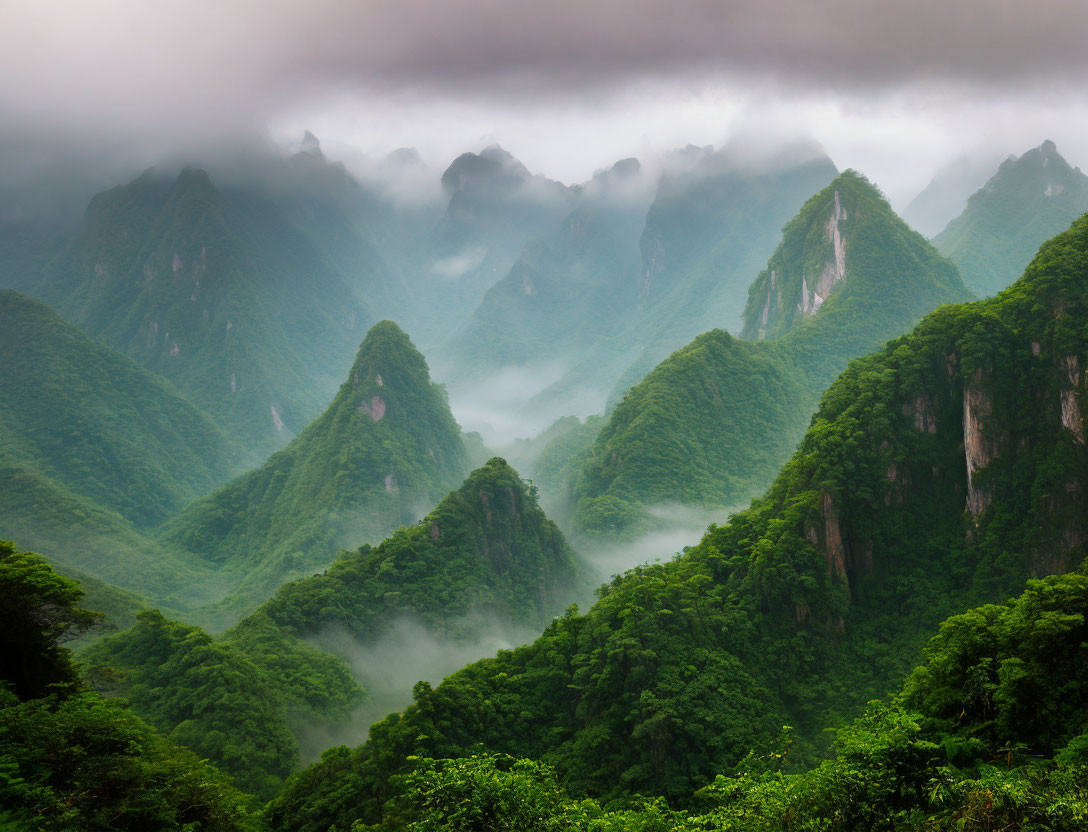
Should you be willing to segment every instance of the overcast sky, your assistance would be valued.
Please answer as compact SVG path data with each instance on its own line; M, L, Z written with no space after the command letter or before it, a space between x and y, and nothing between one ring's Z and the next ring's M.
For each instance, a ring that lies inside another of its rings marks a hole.
M642 156L688 143L717 145L734 135L810 136L822 143L839 167L859 167L900 203L922 187L939 165L961 152L1018 153L1051 137L1071 162L1088 168L1088 2L1076 0L656 0L162 0L0 0L0 151L8 161L0 180L32 177L61 157L101 163L101 170L136 170L170 153L198 157L220 146L264 137L287 144L307 126L320 136L329 154L381 153L410 144L440 169L460 152L499 142L537 171L571 183L624 156Z

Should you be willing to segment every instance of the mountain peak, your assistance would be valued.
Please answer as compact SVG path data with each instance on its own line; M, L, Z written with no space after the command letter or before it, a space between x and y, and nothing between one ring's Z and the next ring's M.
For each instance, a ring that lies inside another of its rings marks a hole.
M469 187L498 188L509 188L516 187L530 180L532 176L522 163L498 145L483 149L479 154L468 152L462 154L455 159L443 174L441 181L444 188L448 191L460 191Z
M860 271L853 268L854 252L877 246L891 246L894 239L910 247L928 247L891 209L882 193L864 176L855 170L847 170L837 176L832 183L811 198L784 228L781 244L751 288L745 314L743 337L756 340L779 336L814 315L851 275L866 282L895 280L895 275L869 265Z
M361 368L371 366L374 361L389 359L398 355L409 358L413 363L418 363L426 370L426 363L424 357L416 348L407 334L392 320L383 320L374 324L368 331L358 349L352 371L354 374Z
M959 266L966 285L981 297L990 296L1007 287L1020 276L1043 242L1068 228L1070 223L1088 209L1088 177L1070 165L1059 153L1054 142L1048 139L1018 157L1011 157L1000 165L991 178L968 199L966 207L932 242Z
M299 152L301 153L319 156L323 155L319 141L315 135L309 130L305 130L304 135L300 143Z

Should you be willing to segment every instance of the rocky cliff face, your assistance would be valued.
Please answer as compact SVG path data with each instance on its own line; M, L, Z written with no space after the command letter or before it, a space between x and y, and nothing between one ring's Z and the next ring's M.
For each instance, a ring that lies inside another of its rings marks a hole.
M865 213L864 202L881 201L879 193L853 172L846 172L810 200L784 230L782 243L751 287L745 317L744 337L757 340L778 336L818 311L848 275L850 240L855 231L858 212Z

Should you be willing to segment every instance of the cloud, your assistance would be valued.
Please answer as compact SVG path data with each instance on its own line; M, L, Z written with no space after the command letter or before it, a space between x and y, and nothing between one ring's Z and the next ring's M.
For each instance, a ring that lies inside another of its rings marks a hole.
M1078 0L1043 0L1030 4L999 0L918 0L905 4L866 0L593 0L442 0L316 0L303 4L287 0L229 0L219 3L166 0L150 4L128 0L58 3L17 0L6 4L6 40L0 61L6 79L1 100L44 112L50 103L80 104L88 112L115 116L153 96L166 96L165 106L199 111L202 101L229 100L238 114L298 95L340 86L510 90L559 89L565 94L625 80L724 73L772 77L792 85L867 88L935 80L1009 86L1040 79L1080 81L1088 67L1082 34L1088 30L1088 6Z
M841 166L857 163L854 155L834 152L884 140L901 147L933 138L927 119L942 119L940 157L911 148L910 160L892 152L891 175L927 164L902 190L920 189L934 167L949 158L957 114L970 115L981 100L998 99L1016 106L1045 98L1084 115L1088 5L1078 0L921 0L893 3L864 0L476 0L245 0L71 1L8 0L0 11L0 148L8 169L19 169L43 142L75 146L83 156L128 158L130 171L174 153L197 159L227 141L240 144L301 136L301 126L375 154L415 144L441 168L458 152L500 140L533 169L574 182L621 157L693 142L719 144L740 115L757 106L775 105L823 143ZM1020 152L1055 131L1042 126L1002 152ZM900 108L883 122L881 113L891 100ZM991 126L980 131L989 139L1007 134ZM1070 135L1085 125L1081 117L1071 120Z

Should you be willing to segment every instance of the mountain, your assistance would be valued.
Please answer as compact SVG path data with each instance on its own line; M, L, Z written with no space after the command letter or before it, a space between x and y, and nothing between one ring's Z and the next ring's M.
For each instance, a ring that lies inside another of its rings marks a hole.
M672 352L709 328L739 328L749 283L774 250L781 228L815 191L825 187L838 173L827 155L812 147L790 148L755 159L730 146L714 152L699 149L687 163L663 174L645 218L639 243L640 265L636 277L636 307L614 332L607 332L590 352L567 367L561 378L527 404L525 413L545 413L550 420L569 413L599 411L612 391L616 399Z
M497 145L477 153L465 153L456 158L442 174L441 183L446 202L444 214L420 236L420 257L408 271L406 279L417 297L427 297L427 303L415 304L413 328L428 334L435 344L445 341L471 314L488 290L508 273L527 242L551 234L574 207L575 195L563 184L530 173L522 163Z
M1088 736L1082 704L1088 694L1083 658L1088 608L1088 578L1082 572L1031 582L1020 596L1004 604L981 607L947 620L925 650L925 660L892 700L871 702L863 715L835 732L833 757L806 771L793 771L795 746L788 726L765 754L752 754L697 793L697 809L673 810L662 801L631 801L617 806L569 794L553 767L535 760L483 754L454 759L410 758L411 774L399 782L382 810L385 822L373 828L438 828L463 832L480 829L669 830L673 832L794 832L801 830L929 829L944 832L971 827L1079 832L1088 807L1083 786L1083 765ZM289 817L295 829L311 832L310 818L293 812L306 797L296 786L270 807L278 827ZM336 749L319 775L334 776L345 795L356 786L347 749Z
M144 596L164 609L175 610L189 609L220 600L222 588L214 567L175 547L151 537L149 532L141 532L117 513L79 495L25 462L5 454L0 456L0 533L46 553L51 562L68 574L78 571Z
M378 539L401 524L414 521L461 479L467 467L460 431L449 410L443 389L431 382L426 362L403 331L388 320L374 325L362 343L345 382L328 408L283 450L273 455L266 463L197 502L162 529L165 541L201 556L241 583L234 601L243 608L261 602L280 583L329 564L340 547L348 543Z
M89 338L42 303L6 289L0 292L0 454L6 463L28 467L141 526L155 525L181 509L185 504L223 482L232 471L232 456L219 429L162 378L144 369L125 356Z
M53 259L29 291L54 307L84 330L172 381L187 398L206 412L255 460L282 446L329 400L369 314L346 276L329 261L319 246L270 199L251 188L218 189L204 171L187 169L174 179L149 171L131 183L97 195L89 204L82 225L67 246Z
M1003 159L986 151L960 155L939 169L924 189L915 196L900 213L901 217L914 229L928 238L935 236L953 219L963 211L970 196L983 186Z
M379 684L412 653L427 653L419 642L442 639L441 646L409 670L437 681L466 655L478 656L486 635L498 629L508 633L539 629L564 606L578 575L576 562L557 527L543 515L528 487L502 459L493 459L473 473L418 524L401 528L379 545L343 554L326 572L286 584L256 612L215 641L197 628L165 620L158 612L140 613L135 628L103 639L80 656L87 674L101 691L129 698L135 711L170 737L235 776L246 790L265 797L298 762L299 744L287 726L292 725L301 740L315 724L332 723L343 733L347 717L363 698L363 690L352 678L353 671L369 689L369 707L379 715L404 705L418 676L406 677L395 691ZM312 646L337 635L331 652ZM369 663L358 658L382 644ZM343 657L353 656L351 670ZM408 619L416 626L404 632Z
M698 503L715 506L737 506L765 488L801 438L821 393L850 360L909 328L933 307L968 297L953 266L897 217L879 192L864 178L848 170L810 199L784 228L781 243L751 286L744 330L747 342L715 329L670 356L626 395L610 416L581 467L574 491L576 528L588 534L633 533L650 523L643 508L656 503Z
M819 754L823 730L862 712L866 702L891 692L918 660L928 634L947 616L1007 598L1032 577L1067 571L1088 556L1088 448L1085 437L1088 294L1088 215L1042 247L1020 281L993 300L942 308L873 355L853 362L826 393L803 441L765 496L669 563L636 568L601 588L590 612L556 619L535 644L471 665L434 688L418 686L415 704L372 728L369 742L352 751L338 750L295 779L269 809L273 828L303 830L339 825L346 818L378 823L392 777L417 757L450 758L488 750L553 764L570 793L611 799L655 795L683 804L718 772L730 772L751 750L763 757L785 725L795 726L793 751L802 763ZM954 624L949 640L963 645L972 719L993 719L979 695L998 677L1008 692L1031 679L1023 665L971 664L993 646L989 637L959 639ZM1064 655L1082 640L1080 616L1057 614L1031 633L1070 631ZM917 689L954 722L961 707L924 679Z
M169 609L215 600L216 584L209 580L211 568L173 547L149 538L149 529L223 481L235 469L234 456L220 430L167 381L79 331L42 303L12 291L0 291L0 536L21 540L64 566L148 596Z
M627 322L635 307L638 264L635 251L624 247L620 239L594 210L582 205L567 217L552 236L528 243L506 276L488 290L474 313L453 339L447 360L472 372L493 371L503 366L555 361L573 361L606 334Z
M1088 176L1068 164L1057 151L1055 144L1049 140L1019 157L1006 160L984 186L969 198L966 209L932 240L939 250L958 265L968 288L981 297L992 295L1010 285L1022 272L1042 242L1065 228L1088 208Z

